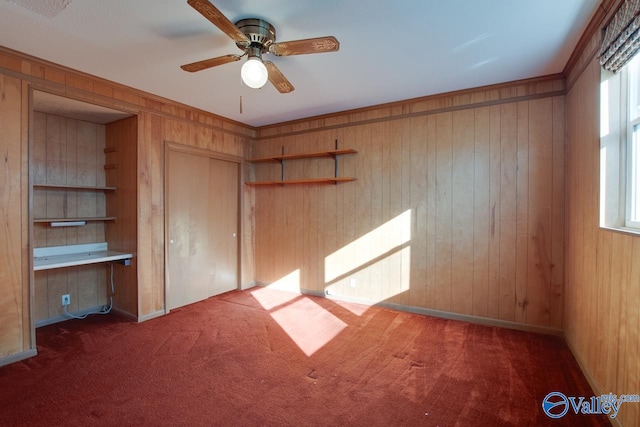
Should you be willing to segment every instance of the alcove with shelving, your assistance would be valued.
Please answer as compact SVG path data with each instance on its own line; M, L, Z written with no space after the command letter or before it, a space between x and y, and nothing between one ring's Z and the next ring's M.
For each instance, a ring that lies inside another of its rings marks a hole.
M136 247L136 214L135 180L137 128L137 116L34 90L32 113L30 124L30 145L33 290L32 318L36 327L68 319L61 301L63 294L71 295L67 311L76 314L96 311L110 304L110 282L112 273L116 289L113 303L114 309L135 315L136 301L131 301L131 295L136 295L135 251Z

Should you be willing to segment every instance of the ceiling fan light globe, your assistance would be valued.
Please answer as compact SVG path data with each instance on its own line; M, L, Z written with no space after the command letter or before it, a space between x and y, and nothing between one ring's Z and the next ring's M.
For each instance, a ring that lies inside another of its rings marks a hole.
M268 79L268 74L267 70L265 66L261 60L256 58L249 58L243 65L241 71L241 76L244 83L248 86L252 88L257 89L263 87L266 83Z

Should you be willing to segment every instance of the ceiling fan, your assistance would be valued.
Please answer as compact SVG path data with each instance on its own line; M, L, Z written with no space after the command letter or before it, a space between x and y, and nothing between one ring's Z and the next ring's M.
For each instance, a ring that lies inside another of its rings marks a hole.
M280 93L290 93L295 89L273 62L262 60L262 54L270 53L276 56L287 56L316 53L332 52L339 50L339 42L335 37L330 36L276 43L276 30L269 22L256 18L242 19L234 24L207 0L188 0L187 3L232 39L244 53L240 55L229 54L180 66L185 71L194 72L236 61L247 55L247 60L242 68L241 75L245 84L253 88L261 88L269 80Z

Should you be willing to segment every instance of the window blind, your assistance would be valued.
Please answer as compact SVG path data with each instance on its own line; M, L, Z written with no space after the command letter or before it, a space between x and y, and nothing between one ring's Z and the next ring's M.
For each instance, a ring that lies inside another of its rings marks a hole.
M626 65L640 48L640 0L624 0L610 22L604 29L603 39L599 55L600 64L606 69L615 72L619 70Z

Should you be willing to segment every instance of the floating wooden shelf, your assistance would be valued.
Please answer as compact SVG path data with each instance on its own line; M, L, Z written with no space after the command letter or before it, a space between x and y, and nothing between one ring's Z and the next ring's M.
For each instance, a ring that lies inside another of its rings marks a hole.
M247 182L244 184L253 186L278 185L282 186L293 184L336 184L343 182L354 181L356 178L348 177L338 177L338 156L358 153L353 149L338 149L338 141L335 140L335 150L330 150L315 152L284 155L284 147L282 147L282 154L280 155L257 158L249 159L248 163L279 162L281 165L281 179L278 181L265 181ZM328 158L334 158L334 177L311 178L301 179L293 179L289 180L285 179L285 161L289 160L293 160L317 158Z
M340 155L351 154L357 153L357 151L352 149L335 149L337 150L320 151L322 152L305 153L285 155L272 156L260 158L249 159L248 162L255 163L275 161L302 159L312 158L333 157Z
M246 185L258 186L273 185L279 185L302 184L315 184L336 183L354 181L356 180L356 178L348 177L336 177L332 178L319 178L305 179L295 180L273 181L268 181L246 182Z
M88 221L86 222L93 221L115 221L117 217L79 217L77 218L35 218L33 223L39 223L62 222L71 222Z
M90 191L114 191L118 188L107 186L91 186L69 185L47 184L34 184L33 186L34 188L53 189L67 190Z

